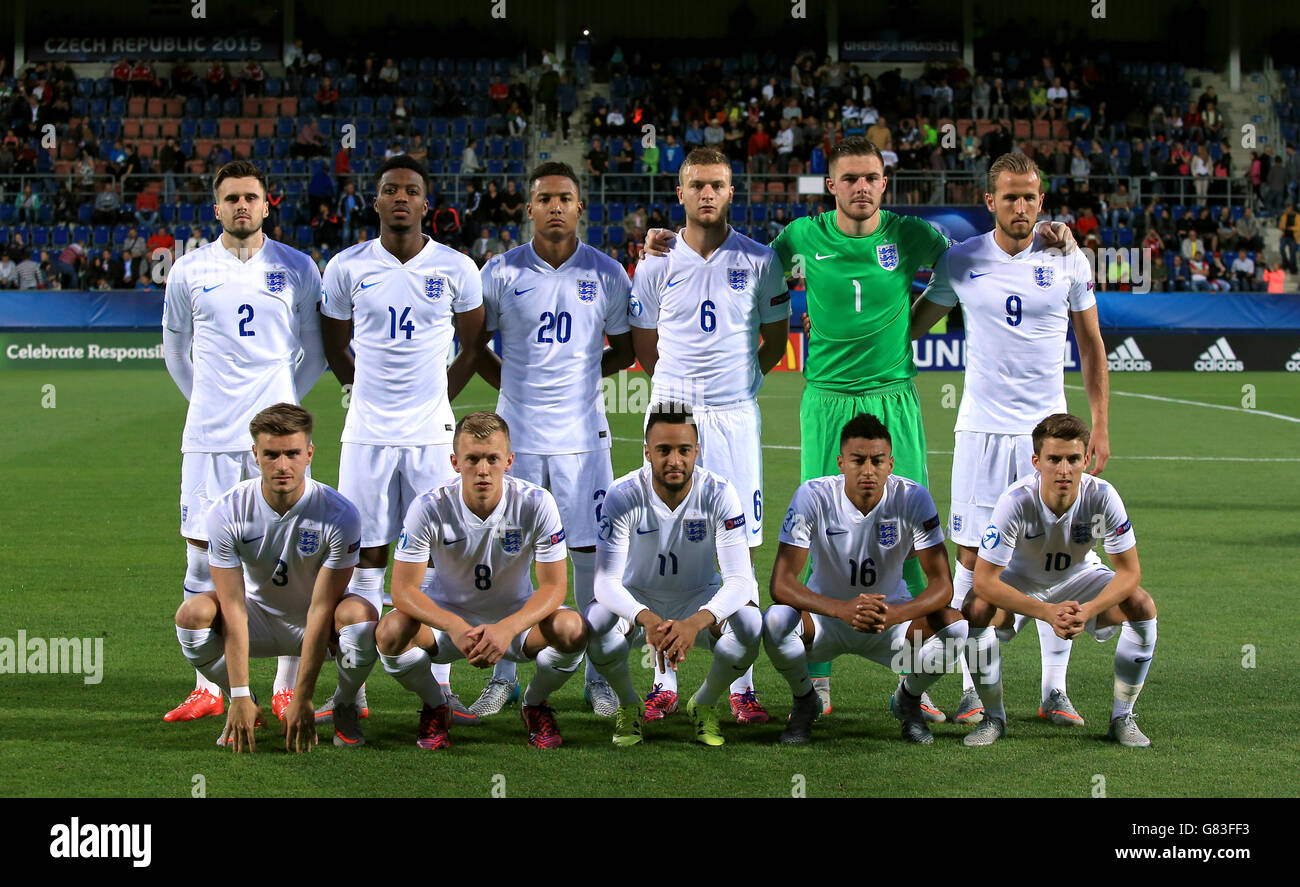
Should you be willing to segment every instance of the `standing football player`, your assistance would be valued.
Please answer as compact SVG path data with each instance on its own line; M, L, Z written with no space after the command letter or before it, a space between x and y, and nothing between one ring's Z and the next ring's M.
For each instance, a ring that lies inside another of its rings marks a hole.
M187 568L183 586L186 597L213 591L205 515L213 502L236 484L259 474L246 437L248 422L262 409L278 402L299 403L326 367L318 330L319 271L309 257L263 235L263 223L268 213L266 175L254 164L239 159L220 167L213 180L214 212L224 231L214 242L180 256L167 277L162 325L166 368L189 404L183 435L180 502L181 534L186 540ZM164 721L186 721L226 711L217 685L196 673L196 687L184 702L164 715ZM272 711L280 717L293 696L298 659L287 654L279 659L272 697Z
M348 589L382 612L384 579L391 543L398 538L406 512L418 496L456 476L450 460L454 421L450 403L472 376L481 342L484 314L479 271L470 258L422 234L421 221L428 212L427 175L422 163L400 154L379 167L374 208L380 219L380 237L345 249L330 260L324 275L321 329L326 357L340 383L352 389L342 440L339 474L339 490L360 509L363 527L360 560ZM458 722L470 724L478 721L448 688L447 693ZM326 721L334 703L354 701L335 697L317 715ZM447 685L450 665L437 666L438 683ZM447 366L454 335L458 337L461 351ZM355 702L365 711L363 697Z
M1108 460L1108 374L1105 349L1100 332L1091 269L1081 250L1066 255L1045 246L1033 232L1043 198L1040 174L1033 160L1019 152L1000 156L989 168L986 206L995 218L995 230L950 248L937 263L930 284L912 309L912 338L922 336L960 300L965 320L967 359L962 399L956 421L952 481L951 538L959 545L953 606L960 608L972 586L977 549L998 498L1010 483L1033 474L1031 431L1044 416L1065 411L1064 368L1068 329L1073 326L1092 417L1088 457L1099 475ZM1048 622L1039 621L1037 625L1042 662L1039 716L1061 726L1083 726L1084 722L1066 695L1066 675L1072 644L1055 633ZM963 665L963 695L955 718L958 723L979 723L983 706Z
M629 644L642 640L652 648L659 672L674 672L696 643L709 647L714 660L702 685L686 705L699 743L713 747L726 744L718 723L716 701L728 685L750 669L761 644L762 614L756 603L756 587L747 539L747 515L733 485L723 477L696 466L700 447L690 406L672 402L652 404L647 419L644 453L648 464L618 479L610 488L603 507L597 551L596 602L585 614L591 640L590 656L619 696L613 743L623 747L642 742L643 707L631 679L628 663Z
M254 730L264 722L250 686L249 658L301 655L294 694L282 714L287 750L310 751L317 741L311 698L328 643L337 643L340 686L353 693L363 684L377 657L374 615L364 600L345 593L360 547L360 521L356 509L337 491L306 476L313 455L311 414L296 405L281 403L260 411L248 425L259 476L240 482L210 506L206 518L214 590L189 597L177 611L175 622L181 650L190 662L232 699L230 711L217 745L254 751ZM366 744L354 705L336 707L334 745L355 748Z
M416 740L421 749L449 748L450 717L445 692L430 672L430 662L446 663L463 658L480 669L493 666L504 658L516 662L536 661L535 676L522 695L521 715L527 726L529 745L547 750L563 743L550 698L581 665L587 636L581 615L564 605L567 583L565 534L554 499L547 490L507 474L513 461L509 427L498 414L477 411L462 418L455 428L453 464L459 477L418 497L409 508L396 552L392 589L395 608L384 616L376 636L385 670L424 702ZM431 560L435 567L432 582L424 583L425 568ZM537 589L530 583L530 565L536 570Z
M1057 636L1069 640L1085 631L1101 643L1120 632L1114 659L1114 697L1107 736L1127 747L1147 747L1151 742L1136 725L1133 707L1148 674L1157 639L1157 610L1152 598L1140 585L1140 566L1132 524L1114 486L1084 472L1090 461L1090 431L1082 420L1069 414L1052 414L1032 429L1034 473L1017 481L998 498L989 524L982 534L973 587L962 608L969 622L968 663L985 708L982 723L963 739L966 746L990 746L1006 733L999 644L1013 639L1022 621L1010 618L1014 614L1049 623ZM1105 566L1093 550L1100 539L1114 569Z
M479 374L501 391L496 412L512 427L513 475L550 490L559 508L574 572L574 600L581 613L594 601L595 543L601 504L613 479L610 451L612 441L601 391L601 379L633 364L634 357L627 315L631 282L619 262L579 240L576 229L583 209L577 176L566 163L544 162L530 173L527 213L535 228L532 240L491 259L481 271L487 333L501 331L501 358L485 347L480 353ZM494 714L519 694L515 662L503 658L477 701L469 709L481 717ZM586 667L585 696L596 715L614 717L619 700L589 660Z
M700 467L729 480L744 504L751 552L762 543L762 471L761 416L757 395L764 378L784 357L788 341L790 306L782 268L775 251L734 230L728 222L733 190L729 160L715 148L696 148L689 153L679 171L678 199L685 208L686 224L677 247L663 257L645 257L635 271L630 316L636 357L652 379L651 403L680 402L691 405L698 434ZM751 669L731 683L731 710L740 724L764 724L769 718L755 695ZM656 719L677 709L676 676L672 671L657 671L655 686L646 702L646 718ZM752 603L758 604L756 584Z

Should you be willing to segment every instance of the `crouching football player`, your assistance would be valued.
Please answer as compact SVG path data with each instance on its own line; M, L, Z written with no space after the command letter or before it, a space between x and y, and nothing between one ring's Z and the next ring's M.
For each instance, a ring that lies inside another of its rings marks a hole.
M360 550L360 518L354 506L337 491L305 476L313 455L311 414L299 406L282 403L263 409L250 422L254 454L261 476L239 483L216 501L207 514L208 554L215 591L189 597L176 613L177 634L184 656L232 699L226 723L217 744L254 750L254 729L265 721L249 686L249 657L301 656L294 695L283 714L286 749L309 750L317 741L312 699L321 664L333 637L337 639L339 683L351 700L377 659L374 635L378 614L364 599L345 593ZM355 705L339 705L334 712L335 746L353 747L365 744Z
M395 553L392 593L395 608L382 619L376 637L385 671L424 701L416 741L421 748L448 748L449 708L443 690L430 671L430 663L447 663L464 658L474 667L490 669L503 658L519 663L536 660L536 674L523 694L521 712L528 729L528 744L538 748L555 748L563 743L554 712L546 700L572 676L586 649L585 625L577 612L562 605L567 591L566 546L556 502L548 490L506 474L513 461L507 423L494 412L475 412L460 419L453 436L452 465L459 477L418 497L409 507ZM433 582L422 587L430 560L434 567ZM534 564L539 587L532 589L529 567Z
M966 599L963 610L969 621L967 663L985 706L985 720L963 740L967 746L988 746L1005 735L1006 723L1001 680L1000 641L1012 639L1026 617L1048 622L1059 637L1070 640L1086 631L1100 642L1121 633L1114 659L1114 698L1108 736L1126 747L1146 747L1151 743L1134 722L1133 707L1149 670L1157 638L1156 606L1150 595L1139 586L1140 570L1134 534L1121 499L1112 485L1085 472L1090 431L1081 419L1065 413L1051 415L1038 424L1032 432L1034 474L1013 484L998 498L989 527L984 531L975 570L974 595ZM1106 568L1093 550L1100 537L1114 569Z
M755 583L749 552L745 514L735 489L727 479L696 467L699 441L689 406L669 402L652 407L646 421L644 454L649 464L616 480L605 497L598 533L595 590L596 600L586 613L591 641L590 659L620 697L613 743L623 747L641 742L643 706L633 684L627 662L629 643L640 643L641 634L653 649L661 670L676 669L696 644L707 645L715 657L704 682L688 703L687 712L695 724L695 740L707 746L723 746L716 708L718 697L751 667L760 649L762 614L751 602Z
M783 524L770 589L773 602L764 619L764 643L770 657L794 694L793 713L779 741L792 745L811 741L811 724L822 711L810 678L808 661L827 662L843 654L854 654L907 674L901 679L889 706L902 723L902 738L921 745L934 742L922 709L922 695L947 669L947 658L954 658L966 640L966 625L951 607L952 586L942 527L932 497L922 485L894 474L890 433L876 416L861 413L842 428L838 461L842 474L812 479L798 487ZM903 565L914 552L928 580L922 594L912 598L903 579ZM812 569L806 586L798 580L811 553Z

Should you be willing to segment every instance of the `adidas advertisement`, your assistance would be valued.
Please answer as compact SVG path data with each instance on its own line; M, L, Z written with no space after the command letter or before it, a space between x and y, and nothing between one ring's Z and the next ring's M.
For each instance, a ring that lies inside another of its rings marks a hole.
M1221 336L1211 346L1199 355L1192 368L1198 372L1242 372L1245 368L1244 363L1236 357L1231 346L1226 338Z
M1107 357L1108 371L1113 372L1150 372L1152 368L1151 361L1145 358L1136 340L1131 336L1126 338L1115 349L1108 352Z
M1292 354L1286 364L1285 368L1287 372L1300 372L1300 350L1298 350Z

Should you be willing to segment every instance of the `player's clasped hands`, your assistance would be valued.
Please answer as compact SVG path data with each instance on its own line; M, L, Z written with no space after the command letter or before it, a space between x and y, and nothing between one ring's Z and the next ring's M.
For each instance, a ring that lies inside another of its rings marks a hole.
M503 658L508 649L513 637L510 631L500 623L488 624L484 623L469 629L465 636L474 643L465 656L471 665L481 668L493 666Z
M854 607L852 618L850 623L856 631L867 633L881 633L886 626L888 617L888 607L882 594L860 594L857 598L850 602Z
M305 751L309 752L318 742L315 721L314 707L309 699L304 699L296 693L294 698L285 709L283 715L283 728L286 750L298 753Z
M1065 601L1059 605L1051 620L1051 625L1054 631L1059 637L1069 640L1074 638L1083 632L1087 620L1083 617L1081 608L1077 601Z

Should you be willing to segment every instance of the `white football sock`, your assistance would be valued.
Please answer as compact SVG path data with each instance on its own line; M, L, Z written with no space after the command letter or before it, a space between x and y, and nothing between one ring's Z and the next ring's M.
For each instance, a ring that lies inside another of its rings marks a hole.
M778 604L769 608L763 617L763 634L764 646L775 668L787 681L794 697L802 697L813 689L807 663L806 650L801 637L802 622L798 611L788 606Z
M964 659L962 652L966 645L968 625L965 620L960 620L945 627L930 637L922 646L919 655L913 656L915 669L903 679L903 683L908 692L918 697L951 668L953 659Z
M299 663L299 656L280 656L277 662L277 671L273 686L273 695L285 690L295 689Z
M1066 677L1073 641L1063 639L1056 635L1050 624L1039 620L1034 620L1038 632L1042 662L1041 677L1041 700L1046 700L1052 689L1059 689L1062 693L1066 693Z
M401 654L394 656L380 654L380 659L386 672L392 676L400 685L416 694L432 709L447 703L441 688L431 673L429 656L425 650L417 646Z
M629 645L626 636L617 630L618 617L600 604L593 604L584 615L589 631L587 656L618 696L620 705L636 704L640 702L631 677L628 662Z
M214 589L211 577L207 550L185 542L187 566L183 587L184 596L187 600L194 596ZM215 696L221 696L221 688L196 669L195 673L196 681L194 689L203 690Z
M595 557L595 552L577 551L570 549L569 554L573 562L574 594L576 608L580 614L585 613L594 601ZM588 657L585 670L585 679L588 683L600 676L596 668Z
M958 561L955 566L953 581L954 591L953 599L950 606L960 611L966 597L972 591L974 575L972 570L965 567ZM974 684L964 657L958 659L958 666L962 675L962 681L963 693L974 689Z
M229 682L224 653L224 637L210 628L189 630L177 627L176 632L183 654L203 677L215 688L214 695L229 694Z
M523 694L522 700L524 705L534 706L541 705L571 677L583 660L583 651L571 653L563 653L549 646L542 649L536 659L536 668L534 676Z
M1000 644L993 626L981 628L969 627L966 649L967 663L975 680L976 689L984 705L985 715L998 718L1005 722L1006 716L1003 701L1003 691L1001 679Z
M361 597L373 606L376 606L377 614L382 615L382 606L383 590L386 568L370 568L356 567L347 587L347 592Z
M1157 619L1123 623L1114 661L1114 698L1111 719L1130 713L1142 688L1149 670L1157 638Z
M335 660L338 670L338 690L337 701L354 700L372 669L378 655L374 636L377 623L372 621L344 626L339 632L338 653Z

